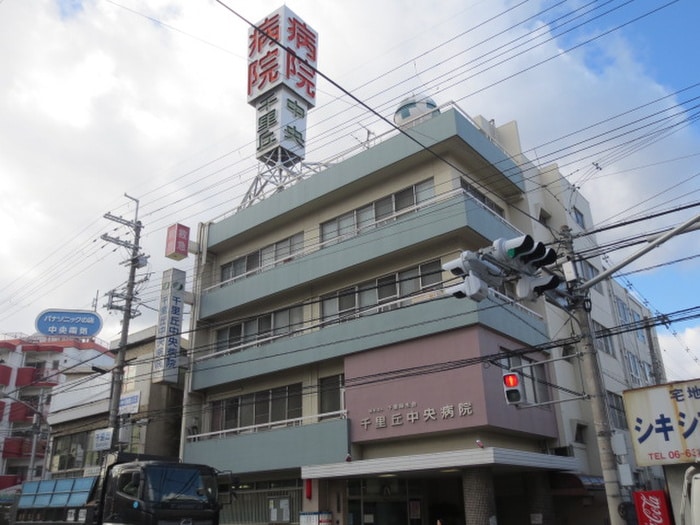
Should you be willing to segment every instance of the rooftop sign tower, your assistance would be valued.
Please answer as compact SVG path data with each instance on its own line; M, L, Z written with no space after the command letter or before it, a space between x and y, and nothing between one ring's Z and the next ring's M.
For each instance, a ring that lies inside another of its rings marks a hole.
M305 157L306 117L308 110L315 105L316 95L317 33L287 7L283 6L255 25L248 33L248 74L247 91L248 103L256 108L256 157L260 162L258 174L243 199L239 209L247 207L264 198L263 191L269 183L279 190L301 179L301 163Z

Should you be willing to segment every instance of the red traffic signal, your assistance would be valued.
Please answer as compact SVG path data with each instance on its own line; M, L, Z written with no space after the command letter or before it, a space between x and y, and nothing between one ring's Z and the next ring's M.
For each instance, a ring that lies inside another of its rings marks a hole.
M522 403L525 399L523 383L521 374L518 372L508 371L503 374L503 385L505 397L508 404L516 405Z

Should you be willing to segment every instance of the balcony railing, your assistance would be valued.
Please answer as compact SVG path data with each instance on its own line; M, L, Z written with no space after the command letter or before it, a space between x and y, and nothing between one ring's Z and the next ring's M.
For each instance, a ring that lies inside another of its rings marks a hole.
M190 442L213 439L222 439L259 432L310 424L317 423L323 420L332 419L344 419L348 416L346 410L337 411L324 413L284 420L273 421L261 424L225 429L211 432L188 435L187 440Z

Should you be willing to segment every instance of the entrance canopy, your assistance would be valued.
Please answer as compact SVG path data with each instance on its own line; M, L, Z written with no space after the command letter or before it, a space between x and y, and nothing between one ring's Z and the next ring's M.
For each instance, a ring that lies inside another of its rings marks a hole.
M519 450L490 447L480 449L469 449L413 455L397 456L319 465L302 466L301 479L322 479L339 477L376 475L392 473L394 474L416 472L439 471L446 469L467 468L480 466L525 467L529 469L537 469L557 471L579 471L578 459L571 457L566 457Z

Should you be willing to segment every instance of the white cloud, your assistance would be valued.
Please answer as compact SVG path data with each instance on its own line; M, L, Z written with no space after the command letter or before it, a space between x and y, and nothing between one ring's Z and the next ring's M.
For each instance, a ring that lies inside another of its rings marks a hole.
M215 2L169 0L82 2L82 9L61 14L53 0L0 2L0 45L7 51L0 74L0 199L0 218L5 230L0 256L4 260L0 295L11 308L0 309L0 332L32 331L34 315L46 308L89 308L98 289L101 294L125 281L124 252L98 240L102 233L126 235L101 216L108 211L131 220L135 209L124 193L139 199L145 246L154 274L142 293L153 300L161 271L173 263L163 258L164 228L178 220L192 226L235 208L257 170L253 150L254 113L245 101L247 26ZM579 179L599 221L623 212L615 220L697 198L697 179L664 192L696 171L694 158L658 164L699 150L696 128L685 128L668 139L629 157L601 153L604 146L571 154L580 162L570 165L559 150L596 133L592 131L557 142L558 138L671 92L661 79L653 78L624 34L615 33L568 53L570 46L604 30L601 25L545 43L554 28L543 24L555 16L555 11L536 16L520 28L506 29L542 9L544 2L534 2L505 13L506 2L450 0L432 8L423 3L360 0L352 5L322 0L289 0L287 5L319 32L319 69L389 119L404 95L423 91L440 103L455 99L468 113L495 119L497 124L517 119L524 148L533 160L559 161L563 172ZM379 133L390 128L324 80L319 80L318 106L310 113L308 161L320 161L365 139L366 129ZM280 6L277 0L266 0L248 5L230 4L255 23ZM640 267L682 255L684 247L677 241L639 261ZM675 300L662 301L662 311L683 307L699 294L694 279ZM518 36L539 38L516 50L532 49L509 61L501 48ZM119 316L102 313L106 320L103 336L111 340L119 331ZM153 314L146 308L133 326L143 328L153 322ZM687 262L689 277L697 273L698 264ZM652 290L652 305L667 294ZM602 239L623 237L617 230ZM644 200L644 206L625 211ZM609 122L608 130L623 122ZM590 168L597 161L603 171ZM187 269L190 261L175 265Z
M661 329L658 333L660 346L669 381L700 378L700 357L698 354L698 348L700 348L700 327L695 326L676 333L675 335Z

